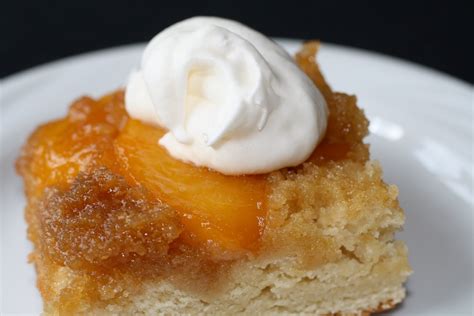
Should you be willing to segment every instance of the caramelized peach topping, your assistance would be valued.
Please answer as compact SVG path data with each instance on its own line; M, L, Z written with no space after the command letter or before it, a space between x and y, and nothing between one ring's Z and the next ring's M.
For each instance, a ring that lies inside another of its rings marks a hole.
M123 130L115 141L118 156L126 170L137 183L144 186L160 199L177 210L188 233L188 241L191 237L200 243L204 242L211 244L216 243L220 246L231 250L248 249L257 241L262 231L265 214L265 191L266 185L265 176L226 176L204 168L199 168L172 158L157 142L164 133L161 129L147 125L135 120L130 119Z
M140 195L147 205L166 205L160 209L176 214L179 224L173 223L178 241L192 247L204 248L214 253L237 254L257 248L259 239L264 231L268 196L270 188L268 175L240 176L227 176L174 159L157 143L165 131L157 127L151 126L129 118L123 105L123 92L119 91L97 100L85 97L78 100L72 105L66 118L42 126L33 133L17 164L18 171L25 177L27 194L39 201L53 191L58 192L72 190L84 196L83 200L72 203L48 202L52 213L43 214L48 220L47 226L63 218L65 223L70 223L72 231L102 235L100 231L93 232L96 219L104 225L119 227L117 234L133 234L127 230L134 226L130 222L121 229L123 220L133 221L147 232L154 221L163 218L151 209L137 207L129 212L145 212L139 216L132 216L120 205L104 204L104 206L116 208L118 213L110 213L104 208L95 208L96 214L89 213L90 222L81 222L74 216L80 208L87 209L86 202L99 203L102 195L84 188L73 183L88 174L93 175L98 169L106 170L123 180L113 180L122 186L138 187L137 191L126 191L134 196ZM318 165L347 158L362 162L368 159L368 150L361 140L367 132L367 122L363 114L356 106L354 97L333 93L324 81L315 64L314 57L317 48L317 44L307 44L301 53L297 54L297 61L305 72L309 75L325 96L330 112L326 136L308 160ZM123 245L116 249L109 245L107 249L115 255L128 253ZM82 252L71 243L70 245L63 244L64 249ZM96 174L95 181L106 181L103 171L101 176ZM149 215L150 223L145 224L145 218ZM53 229L47 234L54 235ZM167 240L163 235L160 240Z

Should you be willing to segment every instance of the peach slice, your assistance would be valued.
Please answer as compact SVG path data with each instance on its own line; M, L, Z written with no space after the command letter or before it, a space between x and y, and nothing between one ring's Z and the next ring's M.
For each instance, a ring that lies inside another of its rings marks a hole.
M113 145L113 141L118 134L121 126L125 124L127 117L122 105L122 93L115 93L103 97L97 101L87 97L82 97L72 104L66 118L48 123L39 127L30 137L27 145L23 147L21 157L17 162L17 169L23 176L28 176L30 181L25 181L27 193L40 197L46 187L52 186L59 187L65 187L71 183L80 171L87 172L99 166L105 166L115 172L117 171L116 159Z
M226 176L208 169L194 166L180 161L171 157L163 147L158 144L158 140L163 136L164 131L159 128L144 124L136 120L130 119L115 141L116 152L126 172L139 184L143 185L157 197L177 210L181 216L189 240L232 251L238 251L252 248L262 232L265 214L266 181L265 176Z

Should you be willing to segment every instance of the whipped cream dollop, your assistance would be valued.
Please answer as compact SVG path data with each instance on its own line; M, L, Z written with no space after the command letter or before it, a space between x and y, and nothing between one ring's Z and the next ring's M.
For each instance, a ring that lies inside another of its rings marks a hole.
M288 53L274 42L260 33L235 21L211 17L195 17L172 25L154 37L145 49L139 70L131 74L126 90L125 99L126 110L132 118L163 127L168 132L158 141L174 158L200 166L204 166L229 175L265 173L285 167L295 166L307 159L323 136L326 130L328 111L324 98L312 82L298 67Z

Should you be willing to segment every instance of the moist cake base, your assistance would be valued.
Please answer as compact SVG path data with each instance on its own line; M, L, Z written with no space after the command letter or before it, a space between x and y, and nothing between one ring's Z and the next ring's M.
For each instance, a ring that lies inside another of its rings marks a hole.
M410 272L405 245L400 241L394 241L394 233L401 229L405 218L397 200L398 188L384 184L378 163L369 162L368 146L361 141L367 133L367 121L361 110L357 108L355 97L333 92L324 81L314 60L317 43L308 43L295 59L326 97L330 113L326 136L307 162L297 167L284 169L265 175L266 193L264 226L255 246L238 249L227 249L213 245L197 245L182 236L193 236L182 223L176 210L153 196L149 189L127 173L123 164L115 157L120 154L113 145L129 118L123 112L123 94L119 92L98 102L91 99L81 99L72 106L66 121L41 126L29 140L16 166L24 179L28 203L25 215L29 225L29 237L36 246L31 256L38 273L38 285L44 300L44 309L47 314L193 314L277 314L300 313L353 315L385 310L400 302L404 296L403 284ZM67 157L58 157L56 148L63 146L64 137L51 138L45 137L60 125L66 130L76 121L92 115L93 119L82 125L74 126L74 138L85 137L87 146L72 148Z
M393 272L406 270L406 249L397 243L388 249L385 258L375 263L359 263L349 258L345 258L336 263L312 270L303 269L290 260L275 262L266 260L242 263L234 267L226 282L226 289L217 298L207 301L201 297L179 289L173 283L150 281L144 283L140 292L132 295L123 295L120 301L106 305L98 304L85 304L80 307L85 314L97 314L132 315L143 314L147 315L210 314L244 314L248 315L259 314L319 314L358 315L390 309L404 298L406 291L399 285L406 279L406 274ZM58 276L58 285L65 279L72 280L76 277L72 271L63 270ZM51 314L57 314L58 308L50 310Z

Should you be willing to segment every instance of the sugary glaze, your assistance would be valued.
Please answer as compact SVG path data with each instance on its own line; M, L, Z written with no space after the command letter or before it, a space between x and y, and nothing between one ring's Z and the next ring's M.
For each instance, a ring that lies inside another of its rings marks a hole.
M177 211L183 224L187 242L196 245L207 243L207 247L217 247L216 251L221 253L221 248L233 251L239 251L243 249L250 249L258 239L264 227L266 183L265 176L227 176L202 168L198 168L191 165L178 161L167 154L166 150L157 144L157 140L161 138L164 132L158 128L143 124L135 120L129 120L115 142L118 157L127 172L135 181L137 185L143 185L156 197Z
M381 181L377 170L375 180L361 178L358 173L369 159L368 148L362 141L367 132L368 123L363 113L356 105L356 97L333 92L324 81L314 59L318 43L310 42L296 55L296 61L323 93L330 111L327 133L308 161L300 166L281 170L264 175L232 177L189 165L173 159L156 143L164 131L129 118L124 110L122 90L97 100L84 97L73 103L66 118L40 126L30 138L17 162L17 170L24 178L28 202L26 217L29 224L29 237L37 247L31 259L43 267L38 282L45 300L56 300L57 307L67 312L77 310L82 301L100 301L109 302L120 298L126 283L128 292L143 279L168 278L183 288L217 291L218 286L213 286L229 267L239 261L258 256L298 253L305 265L315 266L335 261L348 251L333 239L316 232L312 223L328 216L323 210L333 203L349 201L354 190L372 190L373 196L364 196L371 203L388 204L397 210L399 204L386 197L395 194ZM48 281L48 270L64 266L82 274L81 280L56 299L54 287ZM300 208L303 219L308 206L319 214L307 223L291 223L299 216L289 217ZM347 218L360 219L356 203Z

